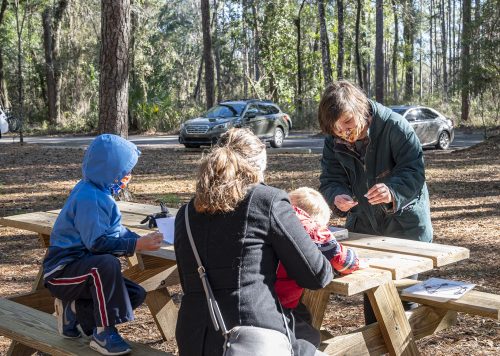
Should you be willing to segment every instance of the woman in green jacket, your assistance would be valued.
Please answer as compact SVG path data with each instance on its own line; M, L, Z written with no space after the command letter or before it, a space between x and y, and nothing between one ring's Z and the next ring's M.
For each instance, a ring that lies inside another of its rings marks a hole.
M320 190L331 207L339 216L347 216L346 228L352 232L386 236L431 242L433 233L430 217L429 197L426 183L422 148L417 136L409 124L403 117L382 105L368 99L359 88L347 81L338 81L326 87L319 105L318 116L320 127L326 135L321 164ZM367 323L375 320L366 300L365 305L365 316Z

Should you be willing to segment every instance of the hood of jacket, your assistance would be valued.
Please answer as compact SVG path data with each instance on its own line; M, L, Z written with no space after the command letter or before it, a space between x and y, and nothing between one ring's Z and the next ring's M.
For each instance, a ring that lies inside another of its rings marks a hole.
M84 157L82 167L82 175L84 181L89 181L101 189L105 190L110 188L113 183L117 183L126 175L131 172L133 168L137 163L140 152L135 144L119 136L110 134L104 134L95 138L89 146Z

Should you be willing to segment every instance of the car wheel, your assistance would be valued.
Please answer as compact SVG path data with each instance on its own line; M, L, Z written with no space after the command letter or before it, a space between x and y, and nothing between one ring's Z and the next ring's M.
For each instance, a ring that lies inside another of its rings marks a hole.
M440 149L445 150L449 148L450 144L450 136L447 131L442 131L444 132L441 132L438 139L438 143L436 145L437 148Z
M284 138L284 132L282 128L280 127L276 127L275 130L272 140L271 139L270 143L273 148L279 148L282 146Z
M185 144L183 145L187 148L200 148L200 145L198 144Z

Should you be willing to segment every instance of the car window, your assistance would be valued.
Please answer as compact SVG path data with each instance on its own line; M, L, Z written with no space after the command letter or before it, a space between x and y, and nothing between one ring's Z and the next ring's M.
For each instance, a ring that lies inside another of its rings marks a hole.
M408 121L414 121L418 119L419 115L419 110L417 109L413 109L408 112L405 117Z
M243 105L231 104L220 104L210 109L205 113L204 117L211 118L224 118L237 116L241 115L241 113L244 107Z
M261 114L261 113L258 107L254 104L250 104L250 106L249 104L246 112L248 113L251 112L257 114L257 115Z
M434 112L428 109L421 109L423 116L424 119L427 120L433 120L439 116Z
M258 106L262 114L267 115L273 115L279 113L279 111L275 106L268 104L259 104Z
M393 111L398 114L403 115L404 115L404 113L408 110L405 108L391 108L392 110Z
M278 114L280 111L276 106L272 105L268 104L270 105L266 105L268 110L269 114Z

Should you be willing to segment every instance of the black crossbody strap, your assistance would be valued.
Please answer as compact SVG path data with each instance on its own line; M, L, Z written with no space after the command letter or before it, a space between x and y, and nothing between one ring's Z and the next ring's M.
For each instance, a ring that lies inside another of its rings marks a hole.
M205 270L193 239L189 221L188 209L189 203L185 206L185 221L188 237L196 260L198 265L198 272L206 295L209 312L211 318L214 325L215 330L217 331L220 329L223 336L227 336L228 332L226 327L219 307L212 290Z

